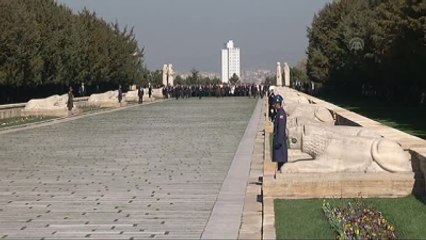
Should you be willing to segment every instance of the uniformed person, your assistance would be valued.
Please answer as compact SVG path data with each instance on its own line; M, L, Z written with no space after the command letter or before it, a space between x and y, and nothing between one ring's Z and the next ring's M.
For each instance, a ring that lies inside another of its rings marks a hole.
M118 94L117 98L118 98L119 103L121 103L123 96L121 85L119 85Z
M273 161L277 163L277 167L276 171L281 173L281 169L284 164L288 161L288 152L286 138L287 138L286 134L286 130L287 116L283 108L282 107L282 103L283 99L280 95L276 95L273 102L273 105L276 111L276 114L274 122L274 127L273 150Z
M73 88L71 87L69 87L68 98L67 103L67 107L69 111L71 111L73 107L73 98L74 100L73 92Z
M142 86L139 86L138 91L138 103L141 104L143 103L143 100L144 90Z
M270 92L268 100L269 112L268 116L269 116L270 119L273 123L275 115L276 112L273 105L274 105L275 96L273 88Z

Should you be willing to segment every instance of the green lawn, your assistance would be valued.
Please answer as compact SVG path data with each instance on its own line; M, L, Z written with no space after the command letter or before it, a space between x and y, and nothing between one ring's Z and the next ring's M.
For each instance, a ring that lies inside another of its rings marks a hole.
M406 106L393 104L380 100L369 97L360 98L352 97L322 96L321 98L329 102L367 117L380 122L383 124L387 125L421 138L426 139L426 106Z
M8 127L26 124L31 123L39 122L49 120L57 117L45 116L30 116L28 117L17 117L2 119L0 119L0 128Z
M323 199L286 200L277 200L274 201L277 239L335 239L335 235L327 221L322 211ZM404 198L386 199L362 199L366 204L376 208L383 213L385 218L394 225L398 234L398 238L403 239L426 239L426 201L423 199L419 199L413 196ZM354 201L350 199L326 199L336 206L347 205L347 201Z

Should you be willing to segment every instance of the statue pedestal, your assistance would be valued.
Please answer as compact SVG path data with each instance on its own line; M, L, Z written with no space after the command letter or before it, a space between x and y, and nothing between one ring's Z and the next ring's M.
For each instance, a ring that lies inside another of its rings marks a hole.
M413 171L407 172L397 172L393 173L384 171L380 172L285 172L286 164L283 166L284 173L277 173L274 178L276 163L271 161L271 148L269 140L271 132L269 128L265 133L264 154L263 197L265 198L297 199L310 198L346 198L369 197L404 197L413 194L423 194L426 182L422 175L417 162L413 162ZM313 157L298 150L288 149L289 164L302 161L309 161Z
M415 173L411 172L403 173L390 173L383 172L379 173L285 173L277 174L276 179L271 177L264 178L263 189L264 196L275 198L338 198L377 197L403 197L415 193L421 194L424 190L424 184L419 179L415 179Z

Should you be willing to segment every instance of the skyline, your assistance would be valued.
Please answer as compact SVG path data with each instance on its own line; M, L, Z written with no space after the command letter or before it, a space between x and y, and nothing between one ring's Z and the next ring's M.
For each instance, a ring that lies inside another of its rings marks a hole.
M241 50L241 71L252 69L274 69L277 61L284 62L294 65L306 56L305 52L308 43L306 29L311 24L314 14L320 10L329 0L319 0L315 1L305 0L267 0L263 1L253 0L236 0L230 1L224 0L206 1L192 0L127 0L123 1L109 0L57 0L58 3L67 5L76 13L85 7L104 19L108 22L117 22L122 26L134 27L134 32L140 46L145 49L144 61L149 69L161 69L163 64L172 63L177 72L187 72L194 68L200 71L213 72L221 72L221 50L228 40L233 40Z

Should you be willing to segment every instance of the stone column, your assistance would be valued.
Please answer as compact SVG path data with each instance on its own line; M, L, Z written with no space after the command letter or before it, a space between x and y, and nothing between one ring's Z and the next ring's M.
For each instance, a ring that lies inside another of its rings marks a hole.
M172 64L168 64L168 78L170 86L174 86L174 73Z
M280 62L277 62L277 69L276 78L277 86L281 87L282 85L282 72L280 64Z
M163 66L163 81L162 81L164 86L167 86L167 78L168 66L169 65L165 64Z
M285 86L289 87L290 85L290 69L287 63L285 61L284 66L284 74Z
M163 85L165 86L169 86L167 85L173 86L174 84L174 73L172 64L164 64L163 67Z

